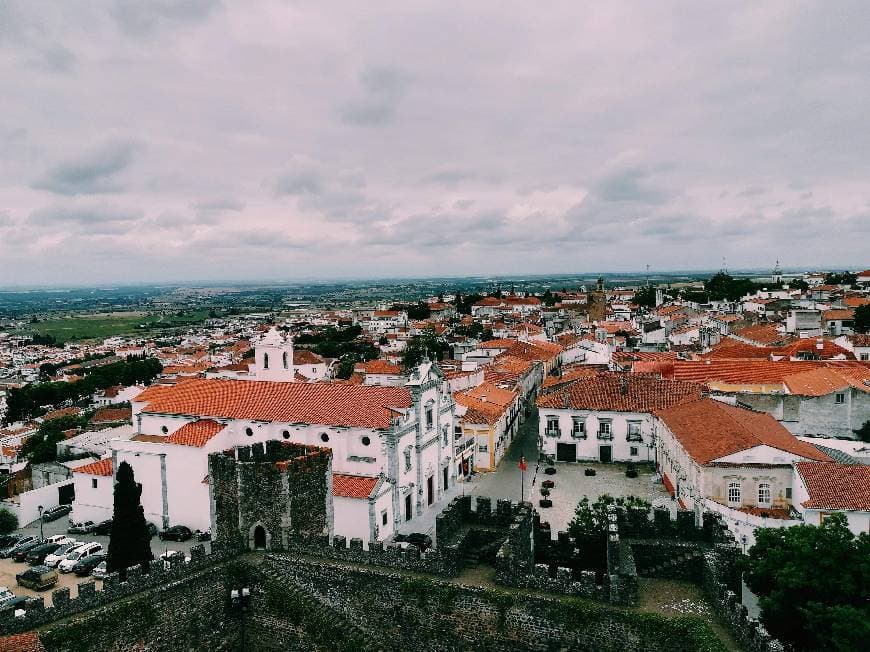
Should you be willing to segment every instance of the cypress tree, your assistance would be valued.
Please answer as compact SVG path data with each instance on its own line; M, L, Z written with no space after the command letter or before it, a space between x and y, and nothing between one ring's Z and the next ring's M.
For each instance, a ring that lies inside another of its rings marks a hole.
M112 572L117 571L124 575L127 568L139 564L144 565L153 558L150 545L150 538L140 500L142 488L134 479L133 468L126 462L121 462L116 475L116 483L114 487L114 511L107 558L107 571Z

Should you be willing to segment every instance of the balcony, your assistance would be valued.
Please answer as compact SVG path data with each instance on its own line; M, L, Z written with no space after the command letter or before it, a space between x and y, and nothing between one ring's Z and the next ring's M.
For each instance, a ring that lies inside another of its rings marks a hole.
M630 442L642 443L643 441L642 435L639 433L628 433L626 440Z
M546 428L544 432L545 436L552 437L561 437L561 430L558 428Z
M599 431L597 434L597 438L600 440L612 440L613 436L612 432Z
M579 439L586 439L587 435L585 431L581 430L572 430L571 435L572 438Z

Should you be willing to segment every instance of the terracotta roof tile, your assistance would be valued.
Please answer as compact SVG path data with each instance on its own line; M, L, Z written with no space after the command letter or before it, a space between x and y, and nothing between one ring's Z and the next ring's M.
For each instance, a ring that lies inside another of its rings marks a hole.
M700 398L702 387L695 383L664 380L636 374L608 372L577 380L565 388L541 397L537 400L538 407L564 409L621 411L626 412L650 412L682 402Z
M143 411L149 413L180 414L266 421L364 427L383 429L390 427L391 408L405 408L411 406L411 394L406 388L372 386L332 383L313 383L190 379L178 384L169 391L160 392L153 400L149 400Z
M45 652L45 649L36 632L26 632L28 633L17 634L0 637L0 652Z
M810 444L797 439L770 415L729 405L712 399L704 398L696 401L681 403L655 413L671 431L687 452L696 462L703 465L722 457L763 445L809 459L823 461L830 461L829 457Z
M216 435L225 428L225 425L210 419L204 419L185 424L166 438L165 442L171 444L196 447L203 447Z
M808 491L809 499L802 503L805 508L819 509L870 511L870 465L847 465L835 463L798 462L796 468Z
M376 477L341 474L334 473L332 477L333 485L333 495L336 497L341 497L357 499L368 499L378 482L378 478Z
M89 475L108 476L112 476L113 472L112 458L106 458L77 468L72 471L75 473L79 473Z

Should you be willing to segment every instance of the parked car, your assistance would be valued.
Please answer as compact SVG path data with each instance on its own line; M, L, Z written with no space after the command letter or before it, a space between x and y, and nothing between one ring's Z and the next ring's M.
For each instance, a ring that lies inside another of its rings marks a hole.
M44 562L46 556L56 551L61 545L54 543L43 543L30 550L26 556L25 560L30 566L45 565Z
M102 579L108 574L107 567L107 563L104 559L94 568L91 574L94 578L98 579Z
M71 552L76 548L82 545L82 543L74 540L60 545L56 550L45 557L43 564L50 567L57 567L60 562Z
M397 542L405 542L418 548L422 551L429 549L432 545L432 540L430 536L423 533L411 533L406 535L398 534L393 538Z
M57 583L59 576L57 570L41 565L30 568L22 573L16 575L16 579L19 585L28 588L39 591L52 587Z
M175 541L182 542L190 539L193 535L192 531L188 527L181 525L177 525L166 529L160 533L159 538L163 541Z
M68 553L65 558L58 563L58 570L62 573L67 573L72 572L76 563L85 557L101 552L103 548L101 544L96 542L89 542L81 545Z
M36 540L23 545L19 545L13 554L12 559L17 563L23 563L31 550L42 545L41 541Z
M8 547L18 542L21 537L21 535L7 534L5 535L0 535L0 549Z
M32 536L24 536L18 538L16 541L0 551L0 558L8 558L13 556L17 550L18 547L36 541L36 537Z
M5 613L12 611L17 615L23 604L27 602L30 599L26 596L13 595L12 597L0 602L0 613Z
M112 526L112 519L108 519L101 522L93 527L91 531L92 534L103 536L107 536L110 535Z
M174 550L168 550L160 555L160 559L163 560L165 569L168 570L171 568L172 560L180 560L186 562L190 561L189 557L186 557L183 552Z
M73 571L77 576L86 577L102 562L106 559L106 554L101 552L95 554L89 555L82 558L73 566Z
M70 537L66 534L57 534L46 538L46 543L56 543L62 545L75 541L75 538Z
M0 604L9 599L15 597L15 595L8 587L4 586L0 586Z
M204 531L196 530L194 533L194 538L198 541L211 541L211 533L209 529Z
M50 522L58 519L70 513L72 509L70 505L59 505L43 512L42 519L45 522Z
M91 533L95 525L93 521L87 520L87 521L75 523L70 523L67 532L70 534L87 534Z

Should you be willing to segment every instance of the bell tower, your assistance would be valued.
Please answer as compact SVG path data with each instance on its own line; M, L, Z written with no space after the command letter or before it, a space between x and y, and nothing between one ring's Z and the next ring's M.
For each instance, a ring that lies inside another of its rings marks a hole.
M255 374L257 380L292 382L295 376L293 364L293 340L289 333L282 332L273 327L255 343Z

